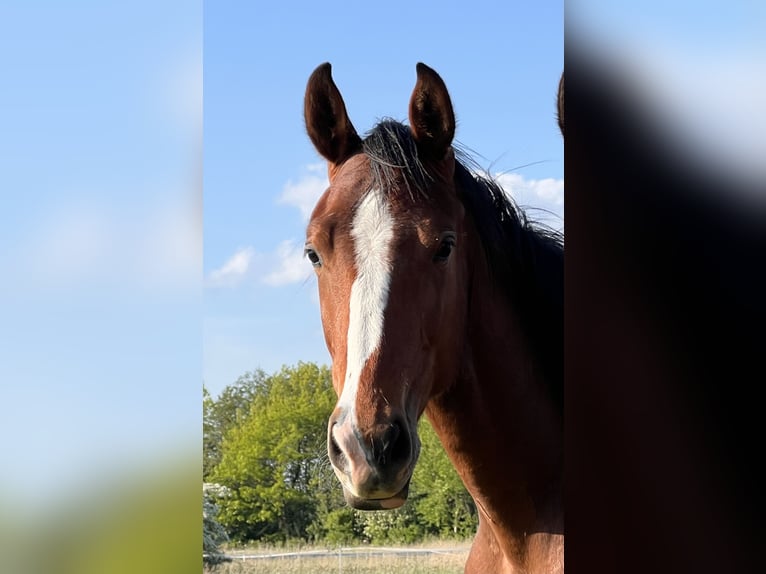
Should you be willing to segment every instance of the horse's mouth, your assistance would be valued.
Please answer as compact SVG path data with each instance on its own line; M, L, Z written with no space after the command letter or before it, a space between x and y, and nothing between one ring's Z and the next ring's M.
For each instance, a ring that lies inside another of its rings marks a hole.
M373 499L360 498L350 493L349 490L343 487L344 498L349 505L354 508L360 510L388 510L401 507L406 501L408 496L410 480L404 486L398 493L393 496L385 498L371 498Z

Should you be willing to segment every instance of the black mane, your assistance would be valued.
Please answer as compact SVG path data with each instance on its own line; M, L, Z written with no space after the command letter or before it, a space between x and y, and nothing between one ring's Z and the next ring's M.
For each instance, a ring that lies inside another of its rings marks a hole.
M512 298L530 337L538 362L550 383L553 399L563 410L563 235L530 219L492 178L478 175L477 165L466 153L456 148L455 182L464 205L475 221L491 272L498 287ZM408 126L391 119L384 119L366 134L362 144L364 152L370 160L374 186L386 193L393 193L396 183L403 181L413 201L431 201L429 189L432 178L419 158L416 143Z
M416 143L408 126L391 119L384 119L365 135L362 145L363 151L370 159L373 178L373 186L387 194L392 192L402 177L412 199L429 200L428 188L432 178L419 159Z

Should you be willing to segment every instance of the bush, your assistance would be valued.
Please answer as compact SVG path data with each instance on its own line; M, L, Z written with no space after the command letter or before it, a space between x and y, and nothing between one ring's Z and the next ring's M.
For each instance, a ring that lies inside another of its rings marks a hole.
M396 510L376 511L357 511L357 518L361 525L364 538L375 544L392 543L396 544L417 542L423 538L426 533L412 503L408 503Z
M350 508L340 508L329 512L325 515L323 523L323 538L326 543L333 545L346 545L350 544L361 537L362 532L357 520L356 513Z

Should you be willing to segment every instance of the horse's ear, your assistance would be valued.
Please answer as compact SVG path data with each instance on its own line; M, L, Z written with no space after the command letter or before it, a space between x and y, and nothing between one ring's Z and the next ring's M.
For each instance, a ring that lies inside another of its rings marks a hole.
M564 128L565 124L564 119L564 72L562 72L558 88L557 105L557 119L560 130L563 137L564 137Z
M331 63L324 63L317 67L308 80L304 101L304 117L308 135L318 152L333 166L341 163L355 153L361 150L361 140L348 117L345 105L341 95L331 76Z
M417 71L417 81L410 100L409 109L409 119L412 132L417 143L419 151L429 159L441 160L445 157L454 137L455 129L455 118L450 98L445 84L440 76L434 70L422 63L418 63L416 67Z

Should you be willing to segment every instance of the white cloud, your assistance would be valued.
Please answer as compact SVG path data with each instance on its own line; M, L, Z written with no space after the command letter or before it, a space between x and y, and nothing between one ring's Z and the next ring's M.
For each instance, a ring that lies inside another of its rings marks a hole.
M311 267L305 258L302 244L292 239L288 239L281 242L271 254L259 253L251 246L238 249L221 267L212 271L208 275L206 283L208 287L235 287L241 285L247 277L273 287L278 287L306 280L311 274ZM254 267L265 271L256 274ZM257 259L258 265L253 265Z
M523 209L532 220L563 232L564 226L564 180L552 178L534 179L527 179L517 173L505 173L495 176L495 179L514 200L519 207Z
M236 286L242 281L250 268L251 262L255 254L255 250L251 246L238 249L220 268L210 271L208 285L217 287L226 286Z
M543 203L555 206L563 206L564 202L564 179L547 178L535 180L529 180L517 173L507 173L496 176L498 183L521 205L537 205Z
M292 240L285 240L280 243L276 251L276 257L277 261L273 271L264 276L263 282L272 286L280 286L303 281L309 277L311 273L311 268L309 263L305 260L303 246Z
M290 205L299 208L303 220L307 222L316 203L327 188L329 184L326 172L326 164L320 163L306 166L306 173L296 182L289 180L285 185L282 192L278 198L278 203Z

